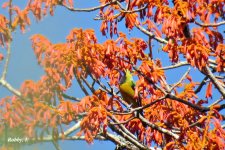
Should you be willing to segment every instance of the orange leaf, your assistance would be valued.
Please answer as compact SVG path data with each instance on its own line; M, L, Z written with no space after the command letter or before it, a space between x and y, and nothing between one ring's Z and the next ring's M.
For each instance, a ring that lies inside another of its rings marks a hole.
M0 53L0 60L1 62L4 58L3 54Z
M4 2L2 6L2 8L5 8L9 6L9 2L7 1L8 2Z
M126 25L127 28L132 29L135 25L136 23L137 25L137 19L138 15L135 13L130 13L132 14L127 14L125 15Z
M212 82L209 82L209 83L206 90L206 96L204 97L208 98L210 98L208 97L212 98Z
M172 141L172 142L167 143L165 147L165 150L169 150L174 148L174 146L172 146L176 143Z

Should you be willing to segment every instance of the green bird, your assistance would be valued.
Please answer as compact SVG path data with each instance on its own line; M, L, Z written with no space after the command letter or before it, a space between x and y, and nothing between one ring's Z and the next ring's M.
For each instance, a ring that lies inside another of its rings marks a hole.
M124 101L126 101L130 106L131 104L131 107L135 108L140 106L140 101L139 103L138 98L134 98L135 92L135 84L133 80L133 77L129 70L126 69L123 73L120 71L119 70L121 78L121 80L120 78L119 88L121 95Z
M140 95L139 94L137 98L135 98L135 84L133 80L133 77L129 70L126 69L124 72L119 71L121 77L119 87L120 92L123 99L125 101L131 106L129 107L136 108L142 106L141 101ZM137 114L138 116L139 114L143 116L143 110L139 110ZM143 125L144 127L148 127L147 126L144 122Z

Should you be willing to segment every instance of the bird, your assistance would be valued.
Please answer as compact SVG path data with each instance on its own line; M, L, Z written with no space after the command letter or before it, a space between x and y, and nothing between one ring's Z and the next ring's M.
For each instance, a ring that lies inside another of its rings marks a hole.
M140 106L140 101L139 103L138 98L134 98L135 94L135 84L133 80L133 76L132 75L128 69L127 69L122 72L123 71L119 71L121 77L119 78L121 78L119 84L119 90L124 101L128 103L132 108L136 108Z
M131 72L127 69L122 72L123 71L118 70L120 74L121 78L120 76L119 89L119 90L124 101L128 103L131 106L129 107L135 108L140 107L142 106L141 102L141 98L139 93L137 98L136 96L135 98L135 83L133 79ZM136 114L136 117L139 118L139 115L144 116L143 109L139 110L138 110ZM141 124L146 128L147 126L146 122ZM138 131L137 134L138 135L139 135Z

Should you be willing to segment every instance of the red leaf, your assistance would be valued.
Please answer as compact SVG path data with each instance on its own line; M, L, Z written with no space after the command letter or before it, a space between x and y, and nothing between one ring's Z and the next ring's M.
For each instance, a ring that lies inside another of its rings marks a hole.
M208 98L210 98L208 97L212 98L212 82L209 82L209 83L206 90L206 96L204 97Z
M8 1L4 3L3 2L2 8L5 8L9 6L9 2Z
M4 58L3 54L0 53L0 60L1 62Z
M186 76L189 81L192 82L192 77L189 75Z

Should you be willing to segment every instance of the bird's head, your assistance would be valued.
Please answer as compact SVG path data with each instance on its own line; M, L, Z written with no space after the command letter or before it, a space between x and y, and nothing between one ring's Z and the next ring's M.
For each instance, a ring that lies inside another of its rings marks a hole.
M125 82L125 81L129 79L129 80L133 80L132 74L131 73L128 69L124 69L122 70L116 69L120 74L119 78L120 82L120 84Z

